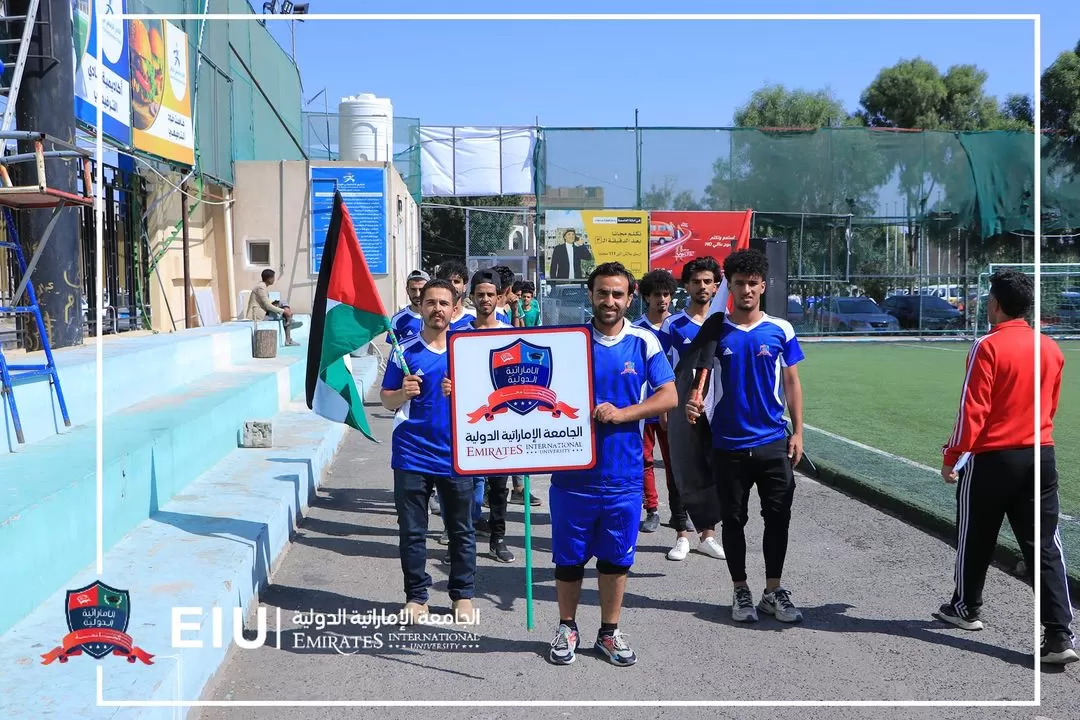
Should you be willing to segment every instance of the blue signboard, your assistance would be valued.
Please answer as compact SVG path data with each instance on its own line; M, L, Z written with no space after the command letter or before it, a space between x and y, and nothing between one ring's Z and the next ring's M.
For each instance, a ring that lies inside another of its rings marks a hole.
M99 73L102 81L102 125L104 136L125 147L131 146L131 114L129 49L125 24L120 18L121 13L126 12L126 0L72 0L71 4L75 74L75 113L77 120L92 128L97 127L97 106L99 101L96 91ZM103 15L101 22L102 37L98 36L96 14L99 10ZM102 49L102 66L98 66L96 56L99 41Z
M387 274L388 267L386 173L383 168L337 167L311 167L311 221L312 227L311 250L312 274L318 274L332 214L335 189L340 191L351 218L368 267L372 274Z

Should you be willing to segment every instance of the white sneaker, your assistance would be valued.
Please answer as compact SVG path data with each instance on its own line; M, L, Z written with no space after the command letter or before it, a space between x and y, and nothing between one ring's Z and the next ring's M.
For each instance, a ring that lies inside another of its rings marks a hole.
M726 556L723 550L721 543L716 540L715 536L711 536L699 542L698 552L719 560L725 560Z
M685 560L690 550L689 540L685 537L679 536L675 545L667 554L667 559L674 561L680 561Z

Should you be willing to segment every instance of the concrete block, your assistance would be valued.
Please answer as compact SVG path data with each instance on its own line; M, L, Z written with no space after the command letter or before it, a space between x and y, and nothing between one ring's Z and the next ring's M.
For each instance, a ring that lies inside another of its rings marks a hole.
M267 421L249 421L244 423L241 448L269 448L273 447L272 423Z

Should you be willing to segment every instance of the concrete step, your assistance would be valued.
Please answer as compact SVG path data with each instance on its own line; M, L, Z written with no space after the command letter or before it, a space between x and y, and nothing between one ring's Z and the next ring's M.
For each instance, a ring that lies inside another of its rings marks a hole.
M182 718L187 711L169 707L126 709L96 707L98 667L103 675L102 697L107 701L169 701L198 699L207 682L223 661L233 635L233 607L245 614L285 547L316 486L321 482L348 428L314 416L299 402L273 417L274 447L270 449L236 449L204 472L195 481L136 526L104 555L103 575L82 563L48 594L31 614L0 636L0 689L6 718ZM42 656L60 645L69 630L65 620L66 590L88 586L96 580L130 593L130 619L127 631L134 645L153 655L151 666L110 655L99 661L84 655L42 666ZM184 632L183 639L202 639L203 648L172 647L172 608L193 607L204 609L198 631ZM222 608L223 647L213 647L211 607ZM152 495L161 476L150 475L147 492ZM266 629L274 631L276 618L269 617Z
M234 364L251 362L251 323L236 322L217 326L148 336L107 338L102 345L103 362L102 387L103 414L107 415L156 397L165 395L208 374L225 370ZM97 366L95 338L86 345L54 352L72 428L65 428L53 390L46 380L15 387L15 395L26 442L18 445L7 405L1 411L4 421L0 431L0 454L22 452L38 441L54 437L95 421L97 402ZM8 363L45 364L42 352L28 354L19 352L7 354ZM303 343L310 328L310 318L297 316L305 324L295 331L294 338ZM287 349L279 348L279 355Z
M108 549L236 447L244 421L269 419L293 399L302 397L306 364L305 347L283 348L276 359L253 361L201 377L192 382L107 414L103 431L103 483L102 506L104 548ZM89 424L35 443L20 452L0 457L0 548L15 548L0 565L0 586L20 588L0 605L0 633L21 619L82 567L94 561L96 549L96 426Z

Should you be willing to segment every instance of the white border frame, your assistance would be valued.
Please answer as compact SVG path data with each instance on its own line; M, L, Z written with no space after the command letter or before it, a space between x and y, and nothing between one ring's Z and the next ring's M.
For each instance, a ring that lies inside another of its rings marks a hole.
M354 20L383 21L723 21L1032 21L1034 33L1034 86L1033 101L1035 134L1034 161L1034 237L1041 238L1041 14L969 14L957 13L927 14L731 14L709 13L677 14L615 14L473 13L469 14L417 13L347 14L306 14L305 22ZM103 695L103 666L96 666L97 707L504 707L924 707L1038 707L1041 703L1041 670L1037 661L1034 670L1034 700L1030 701L619 701L482 701L304 701L106 700ZM96 509L97 575L103 575L103 336L99 333L96 338L96 454L97 498ZM95 195L96 234L95 287L103 287L103 159L102 108L100 102L96 108L95 179L98 191ZM293 15L225 14L158 14L122 13L120 19L126 21L143 19L254 22L294 20ZM1033 647L1039 647L1041 634L1041 544L1035 542ZM1041 336L1036 332L1034 420L1035 437L1039 437L1041 412L1040 378ZM1041 283L1041 241L1036 241L1034 252L1036 289ZM1035 538L1041 538L1041 517L1037 496L1035 504ZM1036 291L1034 326L1040 328L1041 302ZM1036 479L1041 478L1041 457L1035 452ZM101 97L103 77L97 74L97 96ZM97 30L100 38L102 14L97 14ZM102 62L102 47L98 43L96 60Z

